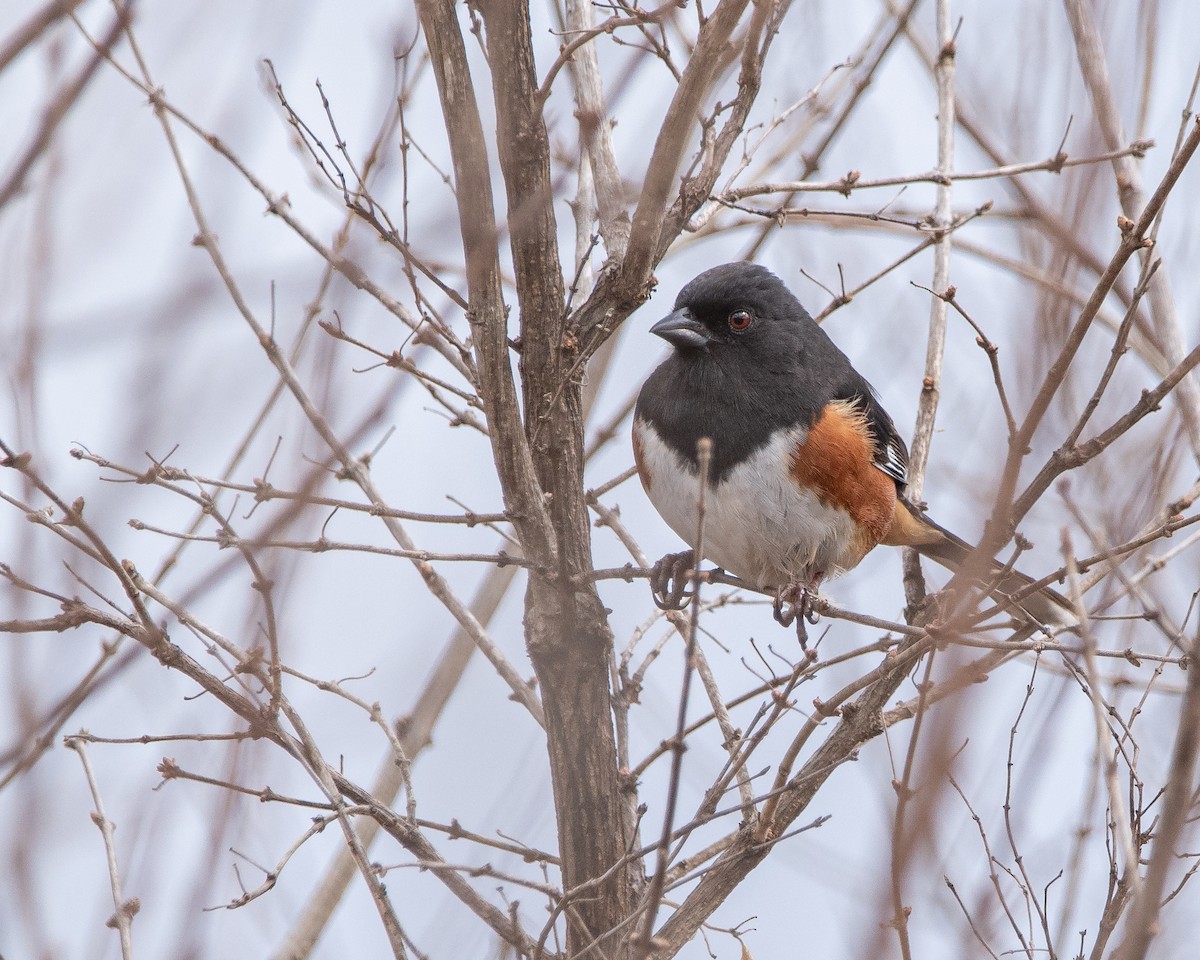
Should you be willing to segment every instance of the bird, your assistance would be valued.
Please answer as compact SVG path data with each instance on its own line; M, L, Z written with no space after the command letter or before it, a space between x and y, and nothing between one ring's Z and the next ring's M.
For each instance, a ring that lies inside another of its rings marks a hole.
M974 548L929 518L905 496L909 451L873 388L777 276L756 263L735 262L709 268L681 288L671 313L649 328L674 348L642 385L634 407L632 444L637 472L648 498L670 528L693 548L664 557L651 570L651 590L660 608L679 608L687 603L697 530L702 437L711 442L704 496L703 559L774 597L774 618L786 626L795 621L801 645L805 646L804 622L816 623L817 591L823 581L853 569L876 545L906 546L955 571ZM1043 627L1076 623L1073 604L1053 589L1043 588L1019 598L1015 612ZM993 561L983 587L1000 600L1032 583L1032 579Z

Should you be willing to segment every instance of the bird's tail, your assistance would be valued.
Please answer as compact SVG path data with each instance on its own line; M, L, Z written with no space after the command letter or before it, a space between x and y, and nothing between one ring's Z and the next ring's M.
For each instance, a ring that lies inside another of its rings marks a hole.
M896 512L899 522L892 529L906 541L903 545L913 546L920 554L956 573L974 550L971 545L931 520L906 501L902 500ZM1031 593L1025 593L1014 605L1041 624L1073 626L1080 622L1073 603L1060 593L1048 587L1043 587ZM1000 602L1024 590L1034 583L1034 579L1014 569L1008 569L993 559L987 572L983 576L989 593ZM901 520L902 512L908 515Z

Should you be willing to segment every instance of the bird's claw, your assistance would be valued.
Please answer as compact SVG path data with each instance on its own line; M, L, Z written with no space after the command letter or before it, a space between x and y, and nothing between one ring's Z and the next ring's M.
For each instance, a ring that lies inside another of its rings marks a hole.
M807 632L805 624L816 625L819 621L819 614L817 588L820 578L813 578L812 582L794 581L777 590L773 605L773 611L775 620L785 627L795 624L797 637L802 649L807 651Z
M680 610L686 607L693 594L688 588L695 565L694 550L689 550L664 556L653 565L649 579L654 601L658 608L664 610Z

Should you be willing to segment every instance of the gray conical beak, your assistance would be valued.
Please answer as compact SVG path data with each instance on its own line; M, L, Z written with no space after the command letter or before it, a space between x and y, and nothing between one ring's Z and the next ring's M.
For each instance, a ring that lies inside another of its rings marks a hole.
M680 308L656 323L650 328L650 332L663 338L677 348L703 349L710 342L711 336L707 328L693 316L688 308Z

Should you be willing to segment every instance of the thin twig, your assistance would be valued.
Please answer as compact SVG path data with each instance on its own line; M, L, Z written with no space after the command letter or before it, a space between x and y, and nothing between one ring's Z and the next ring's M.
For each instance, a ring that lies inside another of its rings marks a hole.
M1090 621L1079 592L1079 575L1074 563L1074 555L1068 530L1063 530L1062 549L1067 562L1068 582L1076 608L1080 614L1079 628L1085 651L1084 658L1087 693L1092 705L1095 730L1097 761L1101 768L1108 793L1111 823L1124 860L1123 874L1131 885L1135 899L1141 884L1138 856L1131 829L1129 814L1118 779L1117 760L1111 742L1111 732L1105 719L1110 712L1103 699Z
M687 716L700 609L699 594L701 579L698 559L692 574L692 595L689 627L687 631L684 670L680 693L675 732L671 745L672 755L661 838L657 846L656 869L645 894L645 914L640 941L645 956L652 956L654 924L667 873L669 852L678 797L687 725ZM713 448L712 440L704 436L697 442L698 488L696 503L696 531L693 549L697 558L703 557L706 499Z
M106 814L99 787L84 741L80 738L66 737L64 743L79 755L95 807L91 818L102 834L114 908L114 914L106 924L116 929L119 935L123 960L133 960L132 920L140 908L140 901L137 897L126 900L124 896L115 846L114 832L115 826Z

